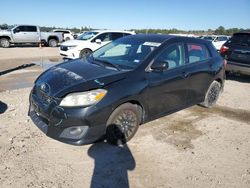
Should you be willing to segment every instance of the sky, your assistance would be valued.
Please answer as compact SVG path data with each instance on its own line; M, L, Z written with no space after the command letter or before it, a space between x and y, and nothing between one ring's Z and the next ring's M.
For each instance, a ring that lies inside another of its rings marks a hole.
M80 28L85 26L98 29L147 29L151 28L156 29L168 29L175 28L185 30L200 30L215 29L221 26L228 28L241 28L245 29L250 28L250 0L87 0L26 0L3 0L1 3L0 20L0 24L6 23L9 24L28 24L44 26L67 27L71 28L74 27Z

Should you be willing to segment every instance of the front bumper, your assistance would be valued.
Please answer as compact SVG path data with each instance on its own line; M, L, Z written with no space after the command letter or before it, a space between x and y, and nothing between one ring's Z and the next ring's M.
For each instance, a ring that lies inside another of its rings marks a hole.
M245 64L238 63L230 61L227 61L226 71L232 72L239 73L246 75L250 75L250 66Z
M90 144L102 138L105 134L106 128L106 124L94 124L97 122L91 121L95 115L99 111L95 109L84 108L70 109L64 109L58 106L52 107L48 107L48 110L44 108L39 101L35 97L31 95L30 98L30 102L29 115L31 119L34 123L43 133L52 138L59 141L70 144L75 145L81 145ZM98 119L101 123L106 121Z
M81 53L76 50L71 49L66 51L60 50L60 55L64 57L64 58L71 59L75 59L79 58L79 53Z

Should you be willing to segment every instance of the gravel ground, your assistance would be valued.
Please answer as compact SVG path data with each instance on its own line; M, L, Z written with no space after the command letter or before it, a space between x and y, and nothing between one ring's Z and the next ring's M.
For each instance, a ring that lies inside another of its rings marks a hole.
M31 88L10 91L0 92L1 107L0 122L0 187L120 187L134 187L138 188L153 187L233 187L246 188L250 187L250 102L249 98L250 88L250 82L245 82L227 79L224 92L215 108L207 109L196 106L162 118L141 126L135 137L125 147L116 147L103 143L77 147L61 143L47 137L32 123L27 115L28 107L28 96Z
M159 188L182 187L186 188L203 187L228 187L250 188L250 182L250 77L242 77L232 76L226 81L224 91L219 100L217 106L211 109L207 109L197 106L192 107L151 122L141 126L133 139L123 147L116 147L103 143L84 146L72 146L50 139L39 130L31 121L27 115L28 109L28 99L30 88L7 91L2 91L8 89L30 86L35 78L44 68L34 67L13 72L0 76L0 115L0 188L11 187L17 188L22 187L89 187L93 188L106 187ZM42 62L53 57L59 58L58 48L16 48L4 49L0 48L0 72L35 60Z

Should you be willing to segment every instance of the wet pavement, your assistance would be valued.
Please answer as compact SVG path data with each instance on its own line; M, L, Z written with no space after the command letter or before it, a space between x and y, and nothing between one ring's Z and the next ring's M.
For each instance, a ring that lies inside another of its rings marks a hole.
M33 84L36 78L44 71L52 66L53 66L64 61L60 58L56 57L51 57L53 58L41 58L25 59L5 60L1 60L0 63L0 92L7 90L19 89L22 88L31 87Z

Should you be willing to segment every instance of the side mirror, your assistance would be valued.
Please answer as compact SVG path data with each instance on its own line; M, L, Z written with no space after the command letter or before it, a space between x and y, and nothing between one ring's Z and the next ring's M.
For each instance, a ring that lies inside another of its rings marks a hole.
M164 61L155 61L151 66L151 68L153 71L160 72L167 70L169 67L169 63Z
M101 40L100 39L96 39L95 41L97 44L101 44Z

